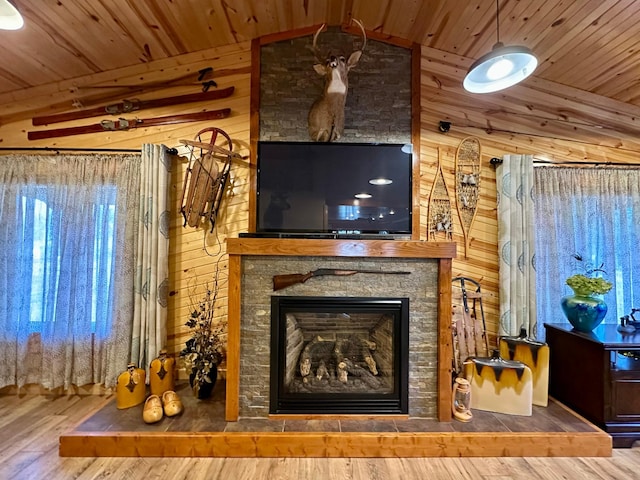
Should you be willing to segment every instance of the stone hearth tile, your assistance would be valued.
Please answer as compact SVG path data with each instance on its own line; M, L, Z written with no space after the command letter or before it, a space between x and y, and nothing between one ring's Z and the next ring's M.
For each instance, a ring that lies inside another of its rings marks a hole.
M396 423L392 420L387 421L365 420L340 420L340 428L342 432L397 432Z
M549 401L548 406L545 407L533 405L533 415L537 421L538 416L542 416L549 419L560 426L560 431L579 432L589 432L598 431L592 425L582 420L555 401Z
M283 422L265 419L241 419L236 422L227 422L225 432L283 432Z
M179 432L191 431L196 432L224 432L227 424L223 419L218 419L211 417L201 417L194 419L188 416L177 416L171 418L171 420L166 431Z
M435 419L412 418L407 420L400 420L396 421L396 425L399 432L453 432L454 430L450 422L440 422Z
M340 424L338 420L286 420L284 427L284 431L289 432L340 432Z
M473 417L471 421L466 423L454 420L450 423L453 429L458 432L508 432L509 430L504 424L497 419L495 413L476 409L472 409ZM530 418L531 417L518 416L514 416L520 419Z

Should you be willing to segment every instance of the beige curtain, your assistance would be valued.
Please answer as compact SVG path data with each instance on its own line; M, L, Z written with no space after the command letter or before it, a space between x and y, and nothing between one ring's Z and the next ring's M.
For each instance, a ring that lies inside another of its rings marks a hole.
M500 318L499 335L517 335L523 326L530 337L537 338L536 303L535 241L533 188L533 160L531 155L504 155L502 164L497 167L496 176L498 203L499 290L500 302Z
M137 244L132 343L131 361L141 368L148 370L150 363L165 345L167 336L168 260L170 218L168 197L172 156L168 154L166 146L145 144L142 149L140 184L138 189L140 197L140 207L137 223Z
M0 330L0 386L34 383L50 388L97 383L114 386L119 373L125 368L130 353L133 300L130 287L134 284L135 239L136 231L130 217L138 211L140 155L76 155L32 156L10 155L0 158Z

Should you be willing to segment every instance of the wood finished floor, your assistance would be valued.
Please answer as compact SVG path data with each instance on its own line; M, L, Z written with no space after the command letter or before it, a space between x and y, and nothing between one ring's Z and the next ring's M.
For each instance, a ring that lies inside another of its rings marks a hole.
M61 458L58 454L59 437L62 433L70 431L94 417L96 411L107 408L114 399L103 396L11 394L0 396L0 479L124 479L128 480L169 479L222 479L226 480L263 479L313 479L388 480L427 479L483 479L487 480L526 479L552 480L559 479L609 479L613 480L640 479L640 448L614 449L611 457L583 458L364 458L149 458Z

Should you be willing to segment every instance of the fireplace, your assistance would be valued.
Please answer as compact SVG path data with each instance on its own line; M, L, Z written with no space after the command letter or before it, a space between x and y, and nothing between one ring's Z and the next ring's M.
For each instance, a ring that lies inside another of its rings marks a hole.
M276 415L271 414L271 304L273 296L326 297L408 298L410 304L408 334L408 413L410 417L437 418L441 421L451 420L451 258L455 256L455 243L367 240L229 238L226 243L229 254L229 276L228 335L225 420L233 421L239 418L269 418ZM327 276L317 278L274 292L272 279L275 274L303 273L321 268L354 270L409 271L411 275L391 275L361 274L350 276Z
M409 298L273 296L271 303L271 345L270 414L318 414L322 413L345 414L408 414L408 346Z

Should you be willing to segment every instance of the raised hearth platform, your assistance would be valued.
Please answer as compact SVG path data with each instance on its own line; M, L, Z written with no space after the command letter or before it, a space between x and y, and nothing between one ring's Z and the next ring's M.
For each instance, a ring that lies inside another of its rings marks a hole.
M532 417L513 416L473 410L474 418L468 423L438 421L434 419L375 417L339 417L302 419L298 416L274 419L241 419L236 422L225 422L224 381L216 385L213 397L208 400L195 400L187 386L182 385L177 390L185 406L185 411L179 417L165 418L157 424L147 425L142 420L142 405L125 410L118 410L115 405L115 396L74 430L61 436L59 454L63 457L359 457L513 457L606 457L612 454L612 437L552 399L547 408L536 406Z

